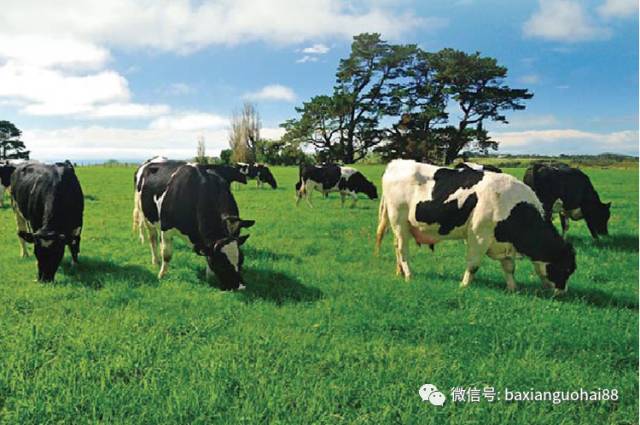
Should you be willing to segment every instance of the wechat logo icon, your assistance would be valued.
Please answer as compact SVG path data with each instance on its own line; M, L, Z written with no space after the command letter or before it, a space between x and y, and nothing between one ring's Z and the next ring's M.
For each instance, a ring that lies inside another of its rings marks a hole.
M418 393L422 400L426 402L427 401L436 406L443 406L446 400L446 398L444 394L438 390L436 386L431 384L423 384L419 389Z

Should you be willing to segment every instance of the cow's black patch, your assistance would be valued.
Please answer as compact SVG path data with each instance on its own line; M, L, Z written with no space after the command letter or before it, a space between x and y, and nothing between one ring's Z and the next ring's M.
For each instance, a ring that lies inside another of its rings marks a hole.
M4 164L0 165L0 185L5 187L9 187L11 182L11 176L15 170L15 166L8 164Z
M300 179L303 181L310 180L322 185L322 189L325 191L329 191L337 186L341 178L341 173L340 166L333 164L325 164L327 165L317 166L313 165L304 167L300 172Z
M137 184L137 189L140 193L142 210L144 215L149 222L154 223L158 222L159 218L156 200L160 198L167 189L170 180L173 174L181 167L185 165L185 161L175 161L171 160L166 162L153 163L146 166Z
M558 289L564 289L569 276L575 271L575 254L572 246L561 237L553 225L543 219L538 210L532 204L521 202L514 206L506 219L497 223L494 232L495 237L498 242L511 243L517 251L534 261L549 263L547 267L548 276Z
M341 178L338 186L340 190L347 190L358 193L363 193L367 195L370 199L378 199L377 189L374 184L365 178L363 174L357 171L347 178Z
M455 228L465 224L477 203L478 199L475 193L469 195L466 199L461 208L458 208L458 200L454 200L446 202L450 195L461 189L466 189L471 188L481 181L485 173L466 168L458 170L454 170L443 168L436 171L434 178L435 183L432 194L432 200L426 201L418 202L416 206L416 213L415 217L417 221L429 224L439 224L440 227L438 233L445 236Z

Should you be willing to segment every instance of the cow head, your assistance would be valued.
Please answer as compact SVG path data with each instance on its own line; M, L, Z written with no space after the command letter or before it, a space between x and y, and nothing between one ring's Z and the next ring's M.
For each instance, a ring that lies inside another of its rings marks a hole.
M594 239L598 239L599 235L608 235L608 223L610 216L610 211L611 203L602 203L598 201L595 201L583 207L583 211L587 225Z
M560 291L565 291L569 277L572 275L576 268L575 251L571 243L565 242L561 248L559 256L551 262L546 265L547 277L554 285L556 289Z
M236 237L239 235L242 228L249 228L255 224L255 220L245 220L241 219L237 216L224 216L223 220L226 226L227 234L231 236Z
M3 187L8 187L10 186L11 176L14 171L15 171L15 167L11 165L1 165L0 163L0 185L5 186Z
M208 267L207 272L212 271L218 279L223 289L229 290L236 289L240 289L244 287L241 272L244 259L240 246L248 239L249 235L245 235L238 237L228 237L217 240L213 245L208 248L206 254Z
M46 231L42 229L32 234L20 231L19 236L26 241L34 244L34 252L37 260L38 270L38 281L45 282L52 282L58 269L63 257L66 240L66 236L62 234L51 231Z
M349 178L351 186L356 188L357 192L363 193L367 195L371 199L377 199L378 197L377 189L375 185L364 177L360 172L356 172Z
M269 184L272 188L272 189L276 189L277 188L277 184L275 179L268 167L264 166L260 166L258 173L258 178L263 182L265 182Z

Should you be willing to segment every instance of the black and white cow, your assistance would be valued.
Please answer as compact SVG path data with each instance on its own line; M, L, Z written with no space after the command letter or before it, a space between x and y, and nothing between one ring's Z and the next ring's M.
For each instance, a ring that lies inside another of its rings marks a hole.
M485 255L500 261L503 269L508 289L513 291L516 286L513 275L515 268L515 258L522 256L529 258L545 287L554 287L561 292L566 289L567 281L575 269L575 253L571 244L565 241L551 224L544 220L542 206L534 193L529 187L510 175L466 169L455 170L408 160L395 160L388 165L383 176L383 194L380 206L376 243L378 249L387 226L391 226L396 242L397 274L403 274L408 281L411 275L408 263L408 247L411 237L419 244L434 244L446 239L461 239L467 241L466 270L460 286L466 287L470 284Z
M375 185L364 177L362 173L355 169L350 167L341 166L334 164L325 164L319 165L302 166L300 169L299 180L296 186L296 206L303 197L311 207L311 195L314 190L320 191L324 195L331 192L339 192L341 197L341 202L343 206L347 196L351 197L353 201L351 207L355 206L357 199L357 193L364 193L371 199L378 199L377 189Z
M253 225L254 221L240 219L238 215L238 207L226 181L214 171L204 166L193 164L177 164L173 161L159 161L154 163L150 163L142 170L138 184L140 188L140 207L142 212L144 225L148 231L153 263L158 265L158 236L160 236L160 252L162 256L162 263L158 278L166 275L173 251L172 240L175 235L183 236L198 255L205 256L207 261L207 278L216 275L223 289L244 289L241 273L243 257L240 247L249 236L240 236L240 230Z
M163 163L167 166L175 170L180 166L188 163L186 161L170 160L165 157L158 156L144 162L138 168L134 174L134 196L133 221L133 233L138 232L142 244L145 240L144 230L142 226L142 215L140 205L141 177L144 170L148 165L153 164ZM211 164L207 165L203 165L205 168L213 170L221 177L226 180L229 185L235 181L243 184L247 183L245 175L241 173L235 167L228 165Z
M15 166L9 163L2 163L0 166L0 208L4 206L4 196L5 190L9 188L11 183L11 176L15 169Z
M45 282L53 281L64 254L65 245L69 247L72 258L72 265L77 265L83 221L84 199L81 187L71 162L49 165L38 163L25 163L17 166L11 177L11 194L12 206L15 212L22 258L28 256L26 243L33 243L38 267L38 280Z
M500 168L490 165L484 165L466 161L458 163L455 167L457 169L461 169L466 168L478 171L487 171L499 173L502 173L502 170Z
M584 219L593 238L598 239L600 235L608 235L608 221L610 217L610 209L611 203L602 203L598 194L587 175L577 168L573 168L563 163L556 162L552 163L535 163L529 166L525 172L524 181L528 186L532 188L542 203L547 221L551 222L553 212L559 213L563 236L569 229L569 219L574 220Z
M247 179L254 180L255 178L258 187L262 187L264 183L269 184L273 189L277 189L277 183L275 179L268 166L262 164L258 164L236 163L235 166Z

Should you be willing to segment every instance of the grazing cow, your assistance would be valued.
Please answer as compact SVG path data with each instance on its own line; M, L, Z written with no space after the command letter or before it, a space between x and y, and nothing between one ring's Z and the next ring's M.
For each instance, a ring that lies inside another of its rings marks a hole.
M486 171L498 173L502 173L502 170L500 168L490 165L486 165L470 162L464 161L466 162L461 162L456 165L455 168L458 169L466 168L478 171Z
M598 194L587 175L580 170L559 162L544 163L538 162L529 166L525 172L524 183L532 188L542 203L546 220L551 222L553 212L559 213L563 237L568 230L569 226L569 219L574 220L584 219L593 238L598 239L600 235L608 235L608 221L610 217L610 209L611 203L602 203Z
M273 189L277 189L277 183L273 175L270 170L267 166L262 164L258 164L236 163L235 166L246 178L251 180L255 179L257 182L257 187L262 187L264 183L269 184Z
M50 165L35 163L25 163L17 166L11 178L11 194L12 206L15 212L22 258L28 256L26 243L33 243L38 267L38 280L44 282L52 282L63 257L65 245L69 247L72 258L72 265L77 265L83 221L84 198L81 187L71 163L67 161Z
M158 156L146 161L138 168L134 174L134 193L133 224L133 232L138 232L141 243L145 242L144 230L142 226L142 216L140 203L141 179L144 169L151 164L157 164L162 163L174 171L181 166L188 163L185 161L170 160L164 157ZM219 165L204 165L205 168L213 170L221 177L227 181L229 185L234 181L244 184L248 183L247 182L245 175L241 173L234 167L227 165Z
M15 166L9 163L4 164L0 164L0 208L4 206L4 196L5 190L9 188L11 183L11 176L15 169Z
M144 224L148 231L153 263L158 264L157 246L159 233L162 263L158 278L166 275L172 255L172 239L174 235L182 235L198 255L206 256L207 261L207 278L215 273L223 289L244 289L241 274L243 257L240 247L249 236L240 236L240 228L253 226L254 221L242 220L238 217L238 207L227 182L214 171L204 166L193 164L177 165L169 161L148 164L142 172L139 180L140 194L140 201Z
M377 189L374 184L365 178L363 174L354 168L341 166L334 164L318 165L302 166L300 169L299 180L296 186L296 206L304 196L309 206L313 206L311 202L311 195L314 190L318 190L324 195L331 192L340 192L341 200L343 206L347 196L351 197L353 201L350 207L354 207L358 198L356 193L364 193L371 199L378 199Z
M466 269L461 285L465 287L470 284L485 254L501 262L509 291L516 287L513 275L515 268L515 258L525 256L531 260L544 286L564 291L569 277L575 271L575 255L572 245L564 240L552 225L544 220L542 206L531 189L510 175L464 169L457 170L419 163L408 160L395 160L388 165L383 177L383 194L380 207L376 244L378 250L387 225L391 226L396 243L397 274L403 274L408 281L411 275L408 263L408 241L413 237L418 244L434 244L447 239L462 239L467 242Z

